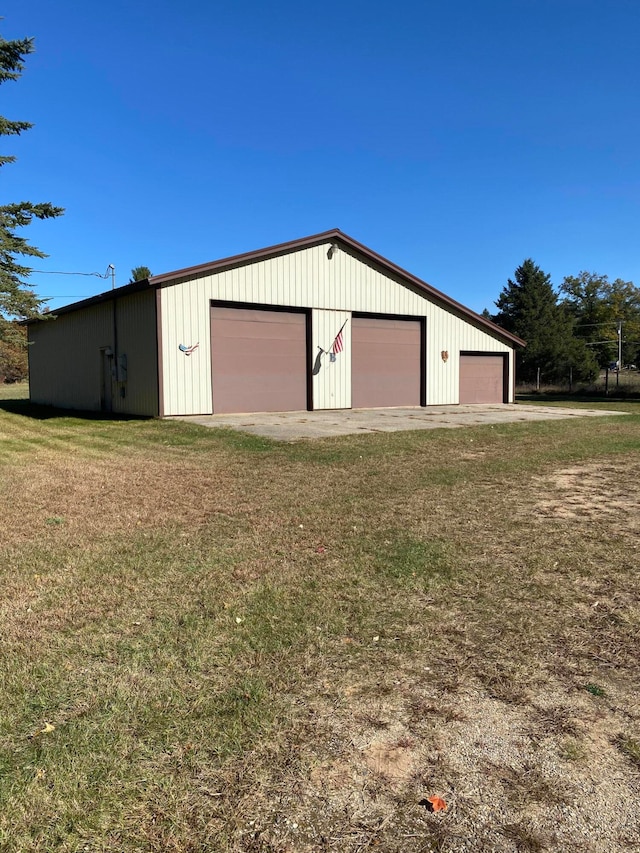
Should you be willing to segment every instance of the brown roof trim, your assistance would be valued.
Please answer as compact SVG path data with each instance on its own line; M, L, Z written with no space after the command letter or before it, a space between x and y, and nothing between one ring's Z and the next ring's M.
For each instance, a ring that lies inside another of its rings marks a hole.
M181 269L172 272L150 277L149 282L153 285L160 284L180 278L189 278L252 262L264 260L275 256L282 255L340 238L344 240L348 236L343 234L337 228L315 235L236 255L211 262Z
M54 310L50 314L57 316L119 297L144 290L151 286L155 288L180 279L192 278L259 261L329 242L341 244L364 257L385 272L393 275L410 284L434 300L474 323L486 329L489 333L517 346L526 346L525 341L486 319L352 238L338 229L332 229L314 235L210 262L180 269L129 284ZM24 321L25 325L38 322L38 320Z
M218 272L229 268L263 260L329 242L341 243L366 258L380 268L411 284L428 296L478 325L487 329L490 333L518 346L526 346L525 341L471 310L352 238L338 229L333 229L318 234L206 263L150 277L149 282L151 286L163 285L172 281Z
M383 268L408 281L431 297L476 323L485 327L494 335L498 335L520 346L526 346L526 342L522 339L483 317L435 288L392 262L374 252L346 235L337 232L342 240Z
M50 316L54 317L112 300L112 299L149 289L149 279L136 281L85 299L50 311ZM29 325L40 322L45 322L48 318L40 319L35 318L23 321L23 325Z

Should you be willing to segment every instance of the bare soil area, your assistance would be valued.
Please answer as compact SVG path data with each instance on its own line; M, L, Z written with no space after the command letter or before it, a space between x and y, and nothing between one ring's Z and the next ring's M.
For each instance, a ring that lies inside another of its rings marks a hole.
M640 603L638 515L640 504L640 420L634 416L581 419L457 430L367 435L290 445L175 423L34 422L0 414L1 591L0 849L9 853L59 852L290 853L385 851L389 853L559 851L621 853L640 848Z
M620 460L606 464L595 464L573 466L557 471L553 475L536 479L544 496L538 503L537 509L541 517L554 518L600 518L608 521L617 528L621 527L637 531L640 524L640 466L633 461Z

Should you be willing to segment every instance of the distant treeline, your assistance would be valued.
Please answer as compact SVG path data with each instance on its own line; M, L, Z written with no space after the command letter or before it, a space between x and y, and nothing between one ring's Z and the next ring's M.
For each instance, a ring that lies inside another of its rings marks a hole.
M495 304L498 310L494 315L486 309L484 314L502 327L524 339L528 345L517 353L517 373L519 382L535 382L540 369L540 377L545 383L566 382L570 374L577 381L594 379L602 368L640 364L640 288L619 278L611 282L606 276L581 271L577 276L565 277L558 290L554 289L549 276L529 258L516 269L513 280L509 279ZM623 358L618 366L619 348Z

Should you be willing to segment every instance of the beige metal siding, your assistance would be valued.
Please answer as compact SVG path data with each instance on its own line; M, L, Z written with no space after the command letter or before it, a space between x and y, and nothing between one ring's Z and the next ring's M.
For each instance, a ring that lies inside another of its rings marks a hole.
M29 337L30 395L32 402L80 410L100 410L101 374L101 348L113 347L112 307L110 303L105 303L28 326Z
M312 361L314 369L312 373L312 384L314 409L338 409L351 407L351 325L349 312L317 310L312 312ZM329 351L337 334L343 326L343 351L336 355L335 361L331 361Z
M127 371L126 382L119 381L114 391L113 408L114 412L154 416L158 415L158 377L155 291L151 290L117 299L118 355L126 355Z
M158 383L155 319L155 294L151 290L147 293L134 294L117 299L115 314L113 300L98 304L29 326L30 395L33 402L79 410L100 411L101 405L103 351L107 348L115 353L117 336L117 352L111 360L114 372L116 356L126 355L127 379L124 383L114 374L111 378L111 398L114 412L148 415L158 414ZM114 336L114 319L118 332ZM123 387L125 396L120 395Z
M211 413L211 388L209 306L211 300L225 300L254 304L270 304L313 309L313 354L331 342L329 314L334 311L341 318L355 312L425 317L427 335L426 358L426 401L428 405L459 403L459 354L461 350L511 353L511 347L479 327L428 300L423 294L385 274L352 252L340 248L328 259L329 243L239 267L166 286L161 289L164 405L165 415ZM314 408L349 407L351 392L347 367L350 355L347 339L344 353L337 357L341 367L334 371L329 386L327 371L313 378ZM188 345L199 342L199 350L189 359L184 358L177 347L181 343ZM512 385L512 367L510 363L510 389ZM442 358L442 351L449 353L446 360Z

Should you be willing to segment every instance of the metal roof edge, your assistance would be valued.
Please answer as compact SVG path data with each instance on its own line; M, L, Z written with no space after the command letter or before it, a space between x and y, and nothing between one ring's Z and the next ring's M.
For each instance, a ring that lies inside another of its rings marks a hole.
M405 270L338 229L334 229L256 250L150 277L149 283L154 286L163 285L176 280L203 275L289 253L330 241L341 242L383 269L408 282L439 302L486 329L494 336L498 336L518 346L526 346L526 342L448 296L423 280Z
M369 258L380 266L392 272L399 277L408 281L435 299L475 322L487 328L495 335L497 334L506 339L515 343L519 346L527 346L525 341L448 296L423 280L405 270L342 232L338 232L339 238L359 252Z
M231 267L265 259L283 254L287 254L302 248L307 248L345 235L336 228L325 232L236 255L150 277L149 281L150 285L160 285L178 279L201 275Z
M22 321L22 325L31 325L40 322L46 322L48 319L108 301L121 296L125 296L136 292L140 292L149 288L149 279L142 279L87 298L47 312L47 316L33 318Z
M387 272L414 286L435 300L478 325L485 328L495 337L499 337L518 346L527 346L525 341L463 305L416 276L405 270L338 229L334 228L317 234L255 250L149 277L59 308L50 312L54 316L71 312L149 288L156 288L181 279L199 276L250 263L267 259L331 241L343 244ZM26 325L44 321L39 318L22 321Z

